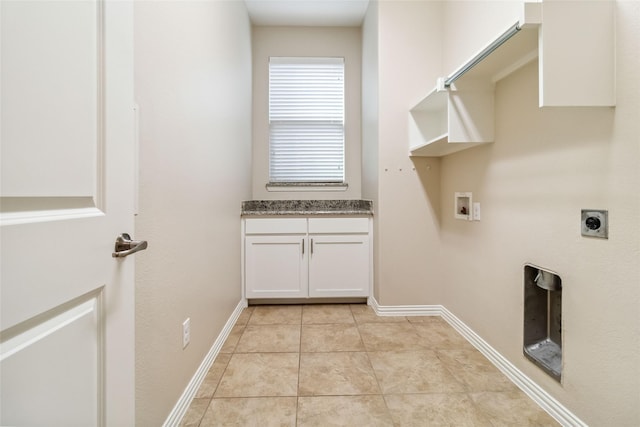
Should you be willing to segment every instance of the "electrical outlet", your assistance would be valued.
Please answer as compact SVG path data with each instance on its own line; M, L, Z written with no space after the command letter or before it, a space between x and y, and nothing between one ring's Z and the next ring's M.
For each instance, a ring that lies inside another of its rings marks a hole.
M594 237L608 239L608 211L606 210L583 209L581 212L581 234L584 236Z
M188 318L183 322L182 327L183 346L183 350L189 344L190 340L190 318Z

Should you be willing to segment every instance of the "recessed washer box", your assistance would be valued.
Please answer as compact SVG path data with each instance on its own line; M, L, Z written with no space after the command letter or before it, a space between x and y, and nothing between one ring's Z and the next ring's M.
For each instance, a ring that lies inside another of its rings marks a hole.
M472 212L471 212L473 204L472 199L472 192L455 192L454 199L454 218L459 219L471 221L472 219Z
M581 212L581 234L584 236L608 239L608 210L583 209Z

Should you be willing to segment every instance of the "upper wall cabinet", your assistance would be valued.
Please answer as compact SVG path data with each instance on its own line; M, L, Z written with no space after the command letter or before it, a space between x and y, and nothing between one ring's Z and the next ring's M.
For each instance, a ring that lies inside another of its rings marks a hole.
M443 156L468 148L494 141L494 87L496 82L535 59L539 59L539 107L615 106L615 2L606 0L560 1L548 1L541 3L524 3L520 19L508 29L486 44L484 48L446 77L438 79L436 86L423 100L410 110L409 130L410 156Z

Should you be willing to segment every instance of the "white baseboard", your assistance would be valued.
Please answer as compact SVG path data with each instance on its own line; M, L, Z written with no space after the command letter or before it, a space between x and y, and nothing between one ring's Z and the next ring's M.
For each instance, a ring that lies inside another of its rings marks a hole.
M207 373L213 364L223 345L241 313L247 306L246 300L242 299L238 304L215 341L181 396L165 421L162 427L178 427L180 424Z
M587 425L564 406L516 367L459 319L444 307L440 305L428 305L420 306L416 305L402 306L380 306L374 298L370 296L368 303L378 316L440 316L475 347L505 375L536 403L563 426L572 427L587 427Z
M372 308L378 316L441 316L443 306L439 305L414 305L392 306L380 306L374 297L369 297L367 302Z

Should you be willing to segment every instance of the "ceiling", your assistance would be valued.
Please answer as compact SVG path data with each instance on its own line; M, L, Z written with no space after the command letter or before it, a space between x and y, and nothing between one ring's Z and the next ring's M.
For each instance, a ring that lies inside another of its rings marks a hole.
M251 21L254 25L275 26L361 26L368 5L369 0L245 0Z

